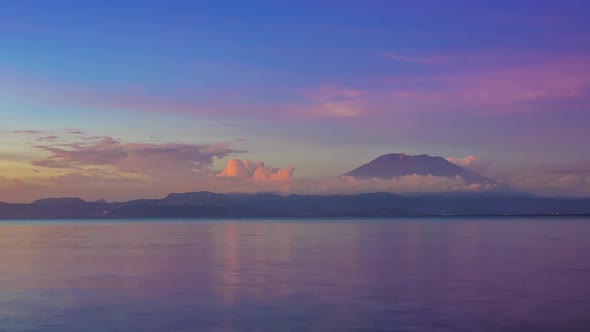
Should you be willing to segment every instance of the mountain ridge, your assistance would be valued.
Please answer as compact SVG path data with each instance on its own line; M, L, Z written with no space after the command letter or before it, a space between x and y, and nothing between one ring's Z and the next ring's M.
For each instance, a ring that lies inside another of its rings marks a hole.
M74 219L111 218L216 218L314 217L361 217L440 215L478 215L563 214L590 214L590 198L551 198L522 195L511 193L506 194L448 193L401 195L392 193L371 193L351 195L293 195L261 194L225 194L205 192L176 193L173 197L184 197L179 201L169 202L170 196L159 199L149 199L110 203L101 201L89 202L79 199L43 199L44 204L0 203L0 219ZM204 203L202 197L210 198L215 197L215 201ZM188 197L193 200L183 200Z

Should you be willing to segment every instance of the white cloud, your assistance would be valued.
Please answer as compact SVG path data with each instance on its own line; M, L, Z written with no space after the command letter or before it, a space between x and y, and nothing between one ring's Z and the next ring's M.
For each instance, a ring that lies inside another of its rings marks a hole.
M473 155L469 155L469 156L461 158L457 158L451 157L447 158L448 161L458 166L471 171L477 174L484 175L487 173L493 162L488 160L484 160L477 157Z

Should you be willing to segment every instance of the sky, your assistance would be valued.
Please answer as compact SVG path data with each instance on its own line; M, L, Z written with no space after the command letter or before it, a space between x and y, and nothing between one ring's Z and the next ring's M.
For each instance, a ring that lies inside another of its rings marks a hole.
M419 192L486 189L469 187L458 179L413 176L387 181L361 181L337 177L385 153L427 154L441 157L521 191L550 196L590 196L590 18L589 1L420 1L162 1L64 1L5 0L0 2L0 202L27 202L44 197L78 196L87 199L121 200L142 197L161 197L170 192L209 190L218 192L349 193L370 191Z

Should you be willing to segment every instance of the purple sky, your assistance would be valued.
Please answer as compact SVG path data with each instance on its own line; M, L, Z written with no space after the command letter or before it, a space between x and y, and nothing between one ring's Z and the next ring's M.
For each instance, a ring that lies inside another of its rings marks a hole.
M157 197L172 191L262 191L340 193L382 190L398 192L464 190L463 184L442 179L416 177L389 182L343 182L334 178L382 154L394 152L437 155L518 189L545 195L590 196L590 42L590 2L584 1L398 1L246 1L56 1L46 2L21 0L0 2L0 201L28 201L45 196L79 196L87 199Z

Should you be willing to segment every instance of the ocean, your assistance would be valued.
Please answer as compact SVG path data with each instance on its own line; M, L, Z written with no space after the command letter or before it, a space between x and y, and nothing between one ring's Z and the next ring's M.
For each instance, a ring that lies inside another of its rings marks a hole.
M590 331L590 218L566 217L453 217L417 218L336 219L201 220L82 220L0 221L0 331L96 332L115 331L249 331L491 331Z

